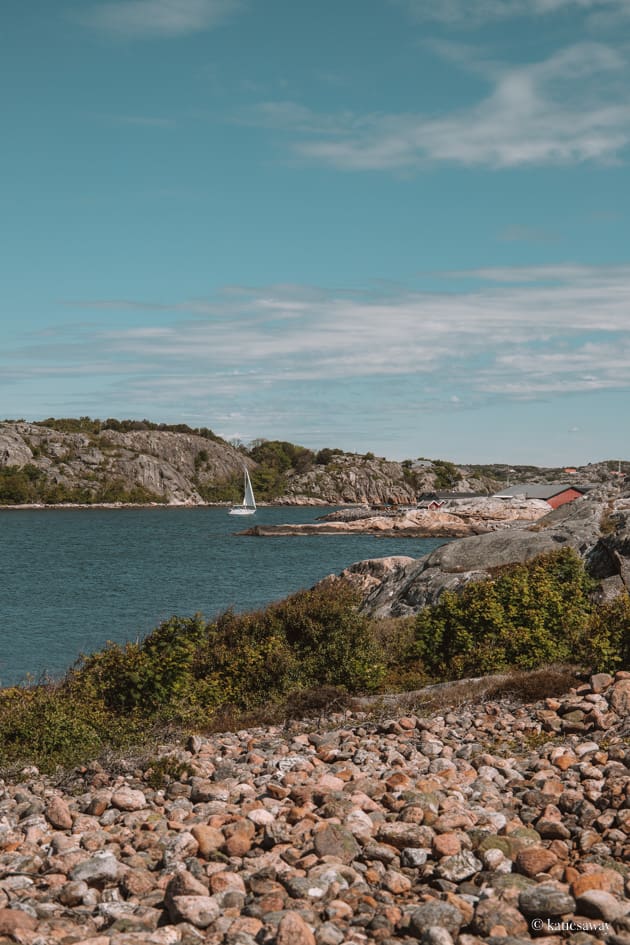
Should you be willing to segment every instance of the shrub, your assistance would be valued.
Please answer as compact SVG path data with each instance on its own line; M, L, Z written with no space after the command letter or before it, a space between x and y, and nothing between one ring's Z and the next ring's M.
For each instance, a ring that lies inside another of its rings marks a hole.
M257 463L257 467L252 474L252 483L256 495L262 499L272 499L282 494L286 489L288 473L293 472L299 474L307 472L315 464L315 454L309 449L284 441L276 441L260 440L255 442L249 451L250 457Z
M315 464L326 466L332 461L335 456L342 455L342 450L338 449L324 448L319 450L315 456Z
M371 621L357 612L355 595L347 585L301 592L258 612L237 615L230 610L208 623L200 615L190 618L172 617L140 643L107 646L104 650L83 659L74 671L74 682L93 699L101 701L109 711L120 713L142 712L144 716L164 721L187 720L202 710L211 713L227 705L248 709L281 699L294 690L321 685L343 686L350 691L372 689L379 684L384 669L371 632Z
M590 595L593 585L576 553L569 548L540 557L529 563L511 566L498 573L493 580L469 583L460 593L445 592L435 606L423 610L416 619L415 651L430 675L436 678L458 678L513 668L530 669L546 663L565 662L591 658L592 650L587 633L592 605Z
M28 762L48 771L59 765L70 766L100 753L105 746L122 745L138 734L129 719L120 719L109 713L102 703L89 697L66 682L62 684L45 684L29 687L15 687L0 691L0 754L4 765Z
M257 612L239 614L229 611L208 622L201 615L167 620L141 642L109 646L79 661L60 683L0 690L0 754L4 764L34 763L43 770L84 761L110 747L128 746L154 729L173 724L205 729L217 726L259 724L308 711L318 712L343 705L346 694L417 688L427 682L576 662L601 669L630 668L630 597L626 595L598 608L593 602L593 584L575 551L565 549L498 571L491 580L468 584L459 594L444 593L438 603L409 618L372 620L359 612L357 596L347 583L335 581L303 591ZM553 670L540 674L535 686L530 677L512 676L500 691L535 697L567 684L567 674ZM161 780L170 773L158 765L156 779Z
M589 620L588 633L588 644L593 664L602 669L612 670L619 669L630 669L630 595L625 593L612 601L601 605L593 611Z
M462 478L460 473L455 464L449 461L443 460L434 460L432 464L432 470L435 475L435 487L439 489L445 489L454 485Z

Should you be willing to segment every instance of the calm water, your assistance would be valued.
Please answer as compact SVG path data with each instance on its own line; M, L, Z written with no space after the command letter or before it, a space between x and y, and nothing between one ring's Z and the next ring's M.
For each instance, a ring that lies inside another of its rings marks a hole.
M237 610L251 609L281 598L359 560L395 554L421 556L443 542L435 539L383 539L371 536L301 536L262 538L237 536L233 533L255 523L312 522L327 509L262 508L253 519L236 519L220 508L161 509L0 511L0 685L10 685L28 674L61 673L81 654L100 648L108 640L123 642L144 636L166 617L201 612L210 618L230 606Z

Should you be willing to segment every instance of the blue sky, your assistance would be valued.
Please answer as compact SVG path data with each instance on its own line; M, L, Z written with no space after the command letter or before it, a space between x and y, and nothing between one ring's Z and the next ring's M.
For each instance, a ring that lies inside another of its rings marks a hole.
M209 426L228 439L283 438L315 448L326 445L402 458L422 455L474 462L578 463L630 456L625 437L630 381L630 0L115 0L4 0L0 41L0 95L4 123L0 156L0 416L122 416Z

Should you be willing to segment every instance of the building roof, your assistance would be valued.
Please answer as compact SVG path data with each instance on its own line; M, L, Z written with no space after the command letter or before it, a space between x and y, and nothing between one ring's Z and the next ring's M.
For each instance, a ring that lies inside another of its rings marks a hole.
M527 483L508 486L500 490L494 497L507 497L525 496L526 498L548 500L566 491L577 491L584 494L589 490L590 486L584 485L578 485L574 483L556 482L548 483Z

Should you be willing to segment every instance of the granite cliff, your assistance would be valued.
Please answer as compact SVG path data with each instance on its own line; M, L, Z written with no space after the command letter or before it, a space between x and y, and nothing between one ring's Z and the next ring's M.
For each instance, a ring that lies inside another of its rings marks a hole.
M28 468L38 470L46 487L60 487L60 495L69 494L71 501L80 501L79 495L106 495L114 486L122 496L131 495L134 490L147 501L159 501L174 505L195 505L204 502L199 489L209 483L222 482L242 473L243 464L253 467L253 463L238 450L226 443L191 434L152 430L125 432L107 429L97 433L69 432L25 422L9 423L0 423L0 467Z
M243 464L258 475L257 498L281 504L311 505L368 504L397 504L414 502L418 493L448 486L457 492L488 491L499 484L494 479L462 474L455 465L438 460L413 467L409 460L402 464L368 454L348 454L338 450L313 451L274 441L261 441L251 450L238 449L206 430L206 435L162 429L119 429L104 424L84 418L78 421L51 421L49 425L19 421L0 422L0 471L25 470L38 496L30 500L22 497L19 489L0 497L0 504L108 502L162 502L174 505L194 505L209 501L230 501L240 494Z
M395 462L368 454L335 454L327 464L316 464L305 472L295 472L288 477L286 493L278 500L283 504L315 504L328 505L347 504L374 505L402 505L415 502L418 494L448 487L457 493L479 492L486 493L498 486L498 481L486 476L482 477L463 473L457 466L439 461L414 466L408 462Z
M445 460L409 459L398 463L372 454L345 453L338 449L312 450L282 441L257 440L247 448L236 448L204 427L197 431L182 424L169 426L142 421L93 420L86 418L36 422L0 421L0 505L156 502L193 505L202 503L240 501L243 464L250 468L258 501L302 505L412 505L420 494L439 491L459 495L470 493L492 495L510 478L523 482L572 481L562 470L532 467L482 466L458 466ZM575 471L573 481L596 482L612 479L617 464L603 463Z

